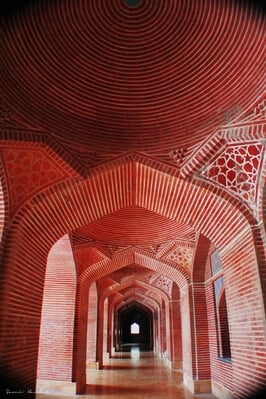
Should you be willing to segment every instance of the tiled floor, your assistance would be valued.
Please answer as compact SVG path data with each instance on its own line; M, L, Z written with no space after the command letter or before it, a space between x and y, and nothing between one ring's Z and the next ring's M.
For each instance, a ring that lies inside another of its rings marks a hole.
M172 371L164 367L162 361L154 356L152 352L145 352L139 353L136 349L129 353L118 354L117 358L108 360L103 370L89 370L89 378L86 393L75 397L75 396L44 394L37 395L37 399L67 399L74 398L83 399L87 398L112 399L130 398L131 399L145 399L149 398L156 399L192 399L196 398L205 399L214 399L214 395L193 395L182 385L182 373L177 371Z

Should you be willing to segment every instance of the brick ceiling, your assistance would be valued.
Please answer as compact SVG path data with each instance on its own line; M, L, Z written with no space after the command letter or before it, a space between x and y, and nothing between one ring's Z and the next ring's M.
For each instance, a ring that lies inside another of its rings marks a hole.
M216 128L235 118L258 98L264 83L264 57L263 44L264 26L260 18L246 8L219 1L180 0L157 1L141 0L133 4L124 0L77 0L73 2L56 0L52 2L42 1L23 1L19 11L10 17L6 28L3 71L5 76L3 90L6 104L24 124L39 130L39 134L48 134L57 140L78 157L87 152L112 156L125 151L145 151L154 156L161 151L167 152L174 148L184 148L196 146L212 133Z
M240 188L241 196L254 206L259 166L245 172L251 186L240 187L228 165L227 156L233 162L240 150L261 165L262 149L257 146L249 155L249 148L225 149L218 162L223 180L217 182L233 192L230 202L222 201L212 187L194 185L186 178L192 166L199 169L197 162L207 162L218 150L207 145L205 156L196 154L219 127L230 124L254 104L263 91L265 66L265 26L262 15L239 2L214 0L205 1L195 0L94 0L10 1L11 5L16 4L16 12L9 12L5 27L5 42L2 60L4 76L2 91L5 113L0 120L13 136L24 127L20 146L11 144L3 148L1 154L9 184L10 213L12 217L35 196L64 181L77 179L73 189L71 185L47 195L43 194L45 206L38 200L41 216L35 220L34 206L29 206L34 215L29 217L45 236L48 232L46 221L52 221L52 229L59 228L51 238L70 232L78 276L84 276L93 265L100 266L90 280L98 280L104 289L112 287L125 300L154 300L160 291L171 294L171 279L182 280L192 275L194 250L203 257L208 253L209 243L198 241L199 232L222 246L228 242L229 231L240 232L245 222L243 214L237 216L234 203ZM205 170L205 177L216 183L216 161ZM177 178L180 159L185 156L190 164L183 172L182 179ZM128 277L133 279L125 287L122 281ZM221 148L221 142L217 139L216 146ZM90 168L100 163L99 169ZM90 179L78 184L85 177ZM126 295L130 286L133 291Z
M139 207L134 206L134 207L123 209L82 227L81 227L74 232L83 238L90 238L114 245L146 245L150 244L157 245L173 239L191 240L195 239L195 231L189 226L183 223L171 220Z

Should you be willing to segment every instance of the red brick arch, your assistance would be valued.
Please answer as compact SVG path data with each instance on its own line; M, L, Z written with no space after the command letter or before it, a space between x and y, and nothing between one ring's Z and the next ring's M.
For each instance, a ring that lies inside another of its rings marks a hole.
M140 293L134 294L129 291L128 294L123 296L123 303L116 305L116 311L123 306L133 301L136 301L143 305L143 300L147 291L150 291L154 293L159 294L162 299L164 303L164 307L169 310L169 297L164 291L157 287L144 282L134 278L132 278L125 282L119 286L109 289L104 290L100 298L99 308L103 310L104 308L104 302L106 298L126 288L131 289L129 288L133 286L139 288L144 292L144 296ZM98 343L98 355L101 360L103 357L103 351L104 351L102 343L103 325L100 326L100 331L98 331L98 336L100 340ZM149 298L149 301L155 305L152 306L146 305L151 311L160 308L160 304L156 298L151 297L147 294L147 298ZM169 314L165 316L167 320L164 327L168 332L170 337ZM171 340L167 341L168 346L168 350L170 353L170 346ZM79 346L80 348L80 341Z
M147 295L147 291L152 291L161 294L166 302L168 298L164 292L157 287L152 286L142 281L135 280L136 287L142 288L142 291L134 293L134 294L130 291L123 296L123 302L120 296L110 303L110 313L114 312L118 313L120 309L133 303L137 303L140 306L144 306L152 312L159 311L160 305L158 298ZM132 286L129 281L128 283L123 284L117 289L118 294L120 291L128 286L129 288ZM148 299L144 302L143 301L144 299ZM106 293L108 295L108 289ZM130 282L133 284L133 281Z
M168 219L186 223L213 241L217 248L224 247L232 238L236 237L244 230L249 229L249 222L253 222L247 208L221 190L202 181L181 179L175 174L167 173L163 170L156 170L150 161L143 161L137 157L129 157L110 164L104 165L85 180L77 179L58 184L33 198L17 215L10 229L10 239L7 246L5 256L6 267L3 274L3 308L1 314L3 325L2 333L8 329L9 333L3 336L1 347L4 371L8 373L8 378L35 386L36 373L42 292L47 255L52 245L61 237L72 230L126 207L142 207ZM23 338L16 330L17 322L23 329ZM144 257L146 267L154 261ZM29 355L27 359L18 355L26 351ZM97 272L92 278L100 277Z
M121 298L120 297L116 297L112 302L110 305L110 313L115 312L118 314L120 309L121 309L126 306L131 306L131 305L136 303L139 307L143 307L144 309L148 309L152 312L159 312L159 306L155 299L151 298L143 304L143 299L138 293L134 298L131 296L124 298L123 302L121 302ZM113 333L113 341L117 340L116 339L114 332Z
M129 287L135 286L141 288L145 293L145 289L146 291L150 291L154 293L159 293L161 297L166 303L169 298L165 292L159 288L144 282L137 279L129 279L128 281L123 283L116 287L110 289L106 289L102 294L100 300L101 301L103 301L108 297L126 288L131 288Z
M180 179L170 168L165 170L161 168L156 169L159 165L150 165L143 160L124 158L115 162L109 163L97 169L86 179L73 179L56 185L34 197L21 209L13 223L18 224L20 220L34 220L35 230L44 230L44 234L49 241L48 246L66 233L93 221L124 208L137 206L149 210L172 220L177 220L192 226L214 242L217 247L225 245L231 237L236 235L249 224L257 223L246 206L231 196L224 190L214 186L208 182L196 179ZM48 235L44 227L50 221L55 225ZM219 231L212 227L219 224ZM40 214L45 218L40 220Z
M115 307L115 311L119 311L121 309L125 306L129 305L136 302L139 305L141 305L143 300L143 296L139 293L135 294L137 295L128 294L125 298L125 301L122 303L117 304ZM155 311L155 309L158 309L158 302L154 299L150 297L149 298L149 302L146 303L142 305L144 305L151 311ZM110 309L114 308L113 304Z
M77 302L76 309L77 309L75 325L73 372L74 378L77 382L77 392L81 393L85 387L86 375L86 348L87 326L86 316L88 313L88 294L90 285L96 280L104 277L117 270L121 269L134 263L165 275L175 281L179 287L183 287L188 284L189 278L187 272L183 272L169 262L164 262L151 257L144 253L138 252L134 249L130 249L114 256L112 260L106 259L88 267L79 278L77 289ZM102 364L102 351L101 346L102 340L98 346L98 358ZM107 291L110 295L122 288L119 288ZM100 306L102 306L106 296L102 295L100 301ZM166 302L167 302L167 294L161 294ZM132 281L130 281L123 286L132 286ZM189 312L189 309L184 309L185 312ZM152 290L152 285L148 287Z
M175 265L169 261L159 260L154 256L143 251L132 248L129 249L115 255L111 260L105 259L94 264L87 268L79 278L78 284L82 286L83 285L89 286L93 282L115 271L134 263L165 275L175 281L179 287L186 285L190 277L187 271L180 266Z

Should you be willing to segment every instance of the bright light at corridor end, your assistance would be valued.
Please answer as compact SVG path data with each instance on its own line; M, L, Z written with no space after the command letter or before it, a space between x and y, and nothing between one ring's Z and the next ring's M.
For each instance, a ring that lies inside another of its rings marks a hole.
M138 360L140 357L140 351L138 346L134 347L135 346L131 347L131 359L136 360Z

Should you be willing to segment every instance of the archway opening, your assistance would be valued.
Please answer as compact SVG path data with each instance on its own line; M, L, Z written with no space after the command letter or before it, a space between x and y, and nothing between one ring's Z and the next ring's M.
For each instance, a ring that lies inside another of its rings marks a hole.
M135 305L124 307L119 313L118 319L119 327L119 351L130 351L133 346L138 346L141 351L148 351L153 349L153 318L151 313L148 309L144 309L137 304L133 304Z
M218 306L218 311L219 333L219 354L221 358L226 359L231 359L230 334L229 336L229 332L228 317L227 306L226 301L225 290L223 290Z

